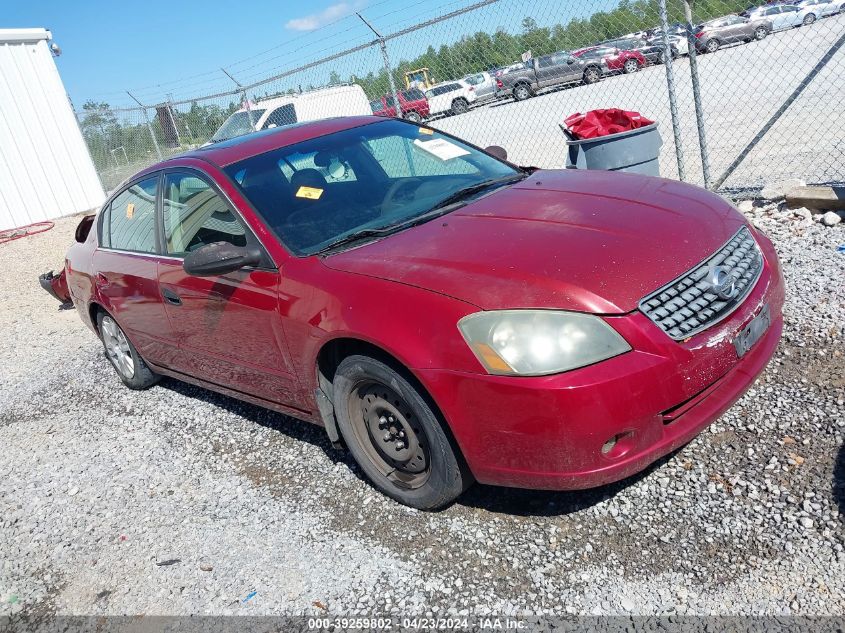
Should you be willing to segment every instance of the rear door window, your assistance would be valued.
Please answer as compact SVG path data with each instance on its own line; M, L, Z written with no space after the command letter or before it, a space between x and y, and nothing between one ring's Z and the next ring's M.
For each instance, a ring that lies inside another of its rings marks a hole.
M131 185L115 197L108 208L101 231L101 242L104 247L134 252L149 253L156 253L155 209L158 179L157 175Z

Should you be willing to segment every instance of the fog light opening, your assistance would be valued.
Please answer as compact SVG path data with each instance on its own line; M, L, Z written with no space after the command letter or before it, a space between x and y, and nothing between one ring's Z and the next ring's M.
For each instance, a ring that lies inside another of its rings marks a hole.
M608 439L601 447L601 454L606 457L611 458L618 458L625 454L632 447L634 431L627 431L615 435Z

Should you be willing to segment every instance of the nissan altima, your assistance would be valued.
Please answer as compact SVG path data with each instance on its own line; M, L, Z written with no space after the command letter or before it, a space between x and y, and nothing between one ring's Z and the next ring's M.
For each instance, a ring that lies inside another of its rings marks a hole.
M784 283L772 243L724 199L701 188L666 179L611 172L522 168L508 162L501 148L482 149L426 126L369 116L333 119L277 128L213 144L154 165L121 184L95 216L82 221L60 277L43 281L71 299L83 321L97 334L118 377L131 389L147 389L163 376L186 381L323 426L331 443L345 447L377 489L410 506L432 510L452 502L472 483L559 490L594 487L628 477L689 441L737 400L765 368L781 336Z

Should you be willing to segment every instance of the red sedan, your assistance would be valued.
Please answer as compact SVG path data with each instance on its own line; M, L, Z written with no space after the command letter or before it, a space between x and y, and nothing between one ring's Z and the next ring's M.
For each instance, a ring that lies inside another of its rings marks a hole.
M397 92L400 104L401 118L414 122L420 122L428 118L430 113L430 109L428 101L425 95L421 90L414 88ZM393 95L385 95L379 100L371 102L371 106L375 115L385 117L396 117L397 113Z
M738 399L766 366L781 335L784 286L773 244L720 196L680 182L612 172L550 171L520 168L449 135L396 119L357 116L264 131L214 144L154 165L120 186L93 220L84 220L66 257L65 275L70 296L81 317L102 340L106 355L122 381L133 390L151 387L162 375L184 380L324 426L331 442L345 446L374 484L386 494L417 508L438 508L456 498L471 482L546 489L574 489L600 485L627 477L690 440Z
M584 59L601 59L605 61L609 72L614 73L623 72L627 74L635 72L639 70L647 65L647 61L643 54L636 50L628 50L610 46L593 46L574 51L571 55Z

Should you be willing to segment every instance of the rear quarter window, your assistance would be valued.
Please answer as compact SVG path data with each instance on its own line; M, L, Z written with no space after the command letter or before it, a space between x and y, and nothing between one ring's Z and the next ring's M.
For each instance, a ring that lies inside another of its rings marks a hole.
M114 198L107 209L101 229L101 243L104 247L134 252L156 253L155 209L158 175L131 185Z

